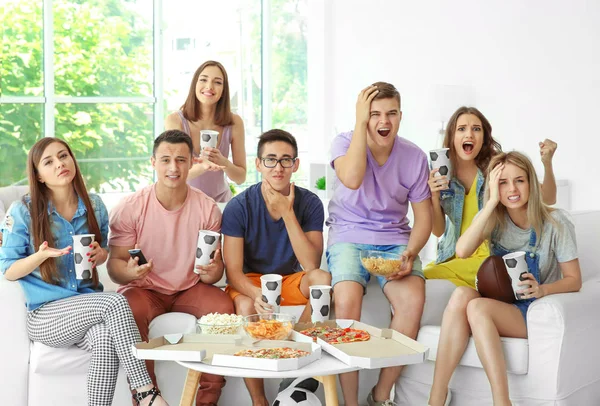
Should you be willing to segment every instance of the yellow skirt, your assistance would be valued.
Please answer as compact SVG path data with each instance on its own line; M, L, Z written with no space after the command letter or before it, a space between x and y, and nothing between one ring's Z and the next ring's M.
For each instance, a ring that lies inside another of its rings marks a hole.
M475 289L475 279L479 268L481 264L487 257L479 256L474 256L464 259L454 257L450 260L439 264L432 262L427 265L423 271L426 279L446 279L458 286L469 286Z

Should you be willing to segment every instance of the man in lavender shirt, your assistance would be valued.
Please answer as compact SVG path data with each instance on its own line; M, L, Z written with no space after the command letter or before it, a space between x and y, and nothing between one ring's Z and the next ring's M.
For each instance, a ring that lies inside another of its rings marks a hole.
M429 170L425 153L414 144L397 135L401 119L400 94L392 84L378 82L360 92L356 106L356 122L354 131L338 135L333 141L331 149L331 163L337 177L326 223L330 227L327 254L328 268L332 275L336 318L360 320L362 301L370 275L360 263L360 250L372 249L394 253L403 261L399 272L387 278L377 277L379 284L394 310L394 315L390 327L412 338L417 335L425 299L425 282L418 254L428 240L432 227L432 213L429 187L427 183ZM401 366L381 369L379 380L367 398L367 405L389 405L390 392L401 371ZM358 406L358 372L339 375L346 406ZM406 216L409 202L415 215L412 231Z

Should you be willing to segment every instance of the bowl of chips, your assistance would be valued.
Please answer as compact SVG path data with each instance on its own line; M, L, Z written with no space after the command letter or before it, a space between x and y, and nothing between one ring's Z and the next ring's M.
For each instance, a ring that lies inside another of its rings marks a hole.
M290 335L296 320L295 317L287 314L279 313L270 313L266 314L257 314L246 316L244 319L244 329L248 336L254 339L260 340L264 339L271 340L286 340Z
M400 254L374 250L361 250L360 257L362 264L367 271L372 274L378 276L388 277L400 271L401 269L402 261L399 255Z
M211 313L201 317L197 322L197 333L208 334L237 334L241 332L244 320L243 316L234 314L229 314Z

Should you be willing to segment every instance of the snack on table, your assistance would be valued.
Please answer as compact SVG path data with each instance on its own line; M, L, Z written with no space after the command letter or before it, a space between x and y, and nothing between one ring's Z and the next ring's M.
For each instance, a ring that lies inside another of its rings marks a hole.
M266 320L268 319L261 319L254 322L247 322L244 328L249 335L253 338L258 339L281 340L287 339L293 327L292 323L289 321L282 321L274 319Z
M335 344L355 342L366 341L370 340L370 334L366 331L357 329L349 328L331 327L324 326L320 327L316 327L303 330L299 333L312 337L315 342L317 337L319 337L329 344Z
M300 331L301 334L308 336L312 338L315 343L318 336L322 336L321 338L328 342L329 339L336 338L344 333L344 328L324 326L314 327L310 328Z
M234 314L229 314L211 313L201 317L197 323L200 326L202 334L234 334L238 333L240 327L243 323L243 316Z
M234 354L234 356L250 357L257 358L277 359L298 358L310 355L310 353L306 351L287 347L280 347L276 348L270 348L248 349L239 351Z
M378 257L367 257L362 259L362 263L366 270L375 275L383 276L387 277L400 271L401 266L402 262L401 259L389 259Z

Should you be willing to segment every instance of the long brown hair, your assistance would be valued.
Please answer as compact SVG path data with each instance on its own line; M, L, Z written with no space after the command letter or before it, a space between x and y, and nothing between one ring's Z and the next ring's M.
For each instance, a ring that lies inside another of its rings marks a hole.
M227 126L233 124L233 116L231 111L230 100L229 83L227 73L222 64L216 61L209 60L203 63L195 72L190 86L187 98L181 109L185 118L189 121L195 122L202 119L201 114L200 102L196 95L196 84L201 73L206 67L215 66L220 69L223 75L223 92L216 106L214 121L216 125L223 126Z
M49 247L56 248L51 230L50 219L48 209L51 193L47 186L39 180L38 166L47 147L53 143L61 143L67 150L75 163L76 173L72 183L75 191L85 204L87 212L87 221L89 232L95 235L95 241L102 244L102 238L99 226L77 162L68 144L61 139L50 137L45 137L36 142L29 152L27 162L27 169L29 184L29 194L31 201L29 206L32 234L34 238L34 249L38 248L46 240ZM39 266L42 278L45 282L56 285L61 277L57 267L55 258L48 258ZM98 285L98 275L95 267L92 272L92 279L94 288ZM27 205L26 198L22 201Z
M452 166L454 172L458 166L457 163L458 157L454 145L454 138L459 117L464 114L472 114L479 118L482 124L484 134L482 147L475 160L477 167L486 175L489 162L493 156L502 151L501 145L492 137L492 127L490 123L487 119L477 108L473 107L462 106L454 112L448 122L445 132L445 136L442 147L450 149L450 159Z
M556 225L557 224L550 214L554 210L545 204L541 195L541 186L534 168L529 158L520 152L514 151L506 153L499 153L493 157L489 163L487 174L488 178L493 168L500 164L511 164L523 170L526 174L529 185L529 196L527 204L527 218L537 234L537 241L540 241L544 223L549 221ZM507 212L506 208L503 204L499 203L494 210L492 215L485 228L485 234L489 237L494 229L498 226L498 231L502 232L506 227L506 216ZM484 201L488 201L490 196L489 185L487 183L484 196Z

